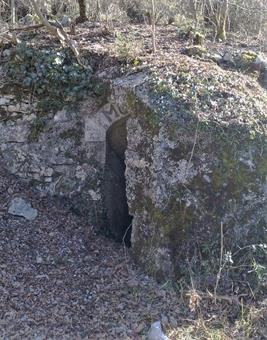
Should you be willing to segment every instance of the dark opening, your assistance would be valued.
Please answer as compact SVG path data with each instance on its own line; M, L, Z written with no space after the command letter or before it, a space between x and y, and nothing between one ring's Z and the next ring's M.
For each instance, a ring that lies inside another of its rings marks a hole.
M113 237L120 242L124 242L126 246L130 247L131 243L131 230L132 216L129 215L129 212L126 194L125 163L125 153L127 146L127 138L126 119L122 119L114 123L107 132L106 139L106 153L105 176L104 183L105 205L106 211L107 213L108 227Z

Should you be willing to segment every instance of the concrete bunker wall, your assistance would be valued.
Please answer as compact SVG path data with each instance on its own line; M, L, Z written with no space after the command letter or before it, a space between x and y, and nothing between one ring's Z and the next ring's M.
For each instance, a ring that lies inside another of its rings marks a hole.
M62 197L70 209L85 217L90 224L102 227L105 222L104 176L106 175L105 168L107 161L107 132L110 128L113 132L122 125L115 123L135 113L134 101L129 99L135 92L135 87L144 81L145 75L132 75L125 78L119 78L113 81L106 96L98 97L89 97L75 107L64 107L56 113L50 112L40 115L39 110L32 112L32 102L21 103L14 93L1 96L0 110L11 119L0 121L0 162L7 172L21 178L27 182L43 195L50 195ZM117 154L117 145L113 154ZM108 161L119 161L114 158ZM123 163L121 169L126 168ZM111 194L113 189L108 189ZM122 170L121 175L125 176ZM123 187L126 185L121 182Z

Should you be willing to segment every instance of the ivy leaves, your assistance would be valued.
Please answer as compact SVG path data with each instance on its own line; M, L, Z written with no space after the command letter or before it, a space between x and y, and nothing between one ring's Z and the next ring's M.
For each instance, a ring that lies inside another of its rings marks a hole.
M64 104L70 104L82 99L91 88L91 84L90 79L93 72L80 66L67 49L54 50L52 49L46 49L38 50L25 44L19 44L16 48L14 56L8 64L8 77L20 83L23 88L27 88L40 100L40 104L45 101L47 105L57 109Z

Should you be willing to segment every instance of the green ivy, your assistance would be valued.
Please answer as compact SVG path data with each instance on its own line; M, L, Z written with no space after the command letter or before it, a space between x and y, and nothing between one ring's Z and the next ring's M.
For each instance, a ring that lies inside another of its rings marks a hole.
M70 104L82 99L91 88L91 77L92 73L90 69L86 69L79 65L68 49L54 49L50 48L38 50L24 43L22 43L17 46L13 57L8 64L7 74L9 78L21 84L22 88L29 89L38 99L40 107L47 110L60 108L64 104Z

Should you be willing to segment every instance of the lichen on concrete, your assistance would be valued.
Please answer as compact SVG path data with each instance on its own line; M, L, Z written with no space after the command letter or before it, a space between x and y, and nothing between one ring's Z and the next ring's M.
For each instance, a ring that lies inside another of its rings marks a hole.
M128 119L128 149L126 156L127 193L131 213L134 217L132 242L134 256L147 270L160 279L170 277L180 277L187 262L192 260L197 247L203 248L207 244L213 245L218 243L221 223L224 225L225 246L229 249L237 249L251 242L264 242L266 219L266 195L264 191L267 173L266 107L267 103L266 94L252 81L248 87L245 77L237 82L236 77L215 67L207 67L203 64L181 60L179 64L165 67L151 73L149 96L138 96L141 104L137 105L136 118ZM155 118L151 118L150 113L154 113ZM144 105L144 98L149 98ZM149 109L140 110L141 106Z

